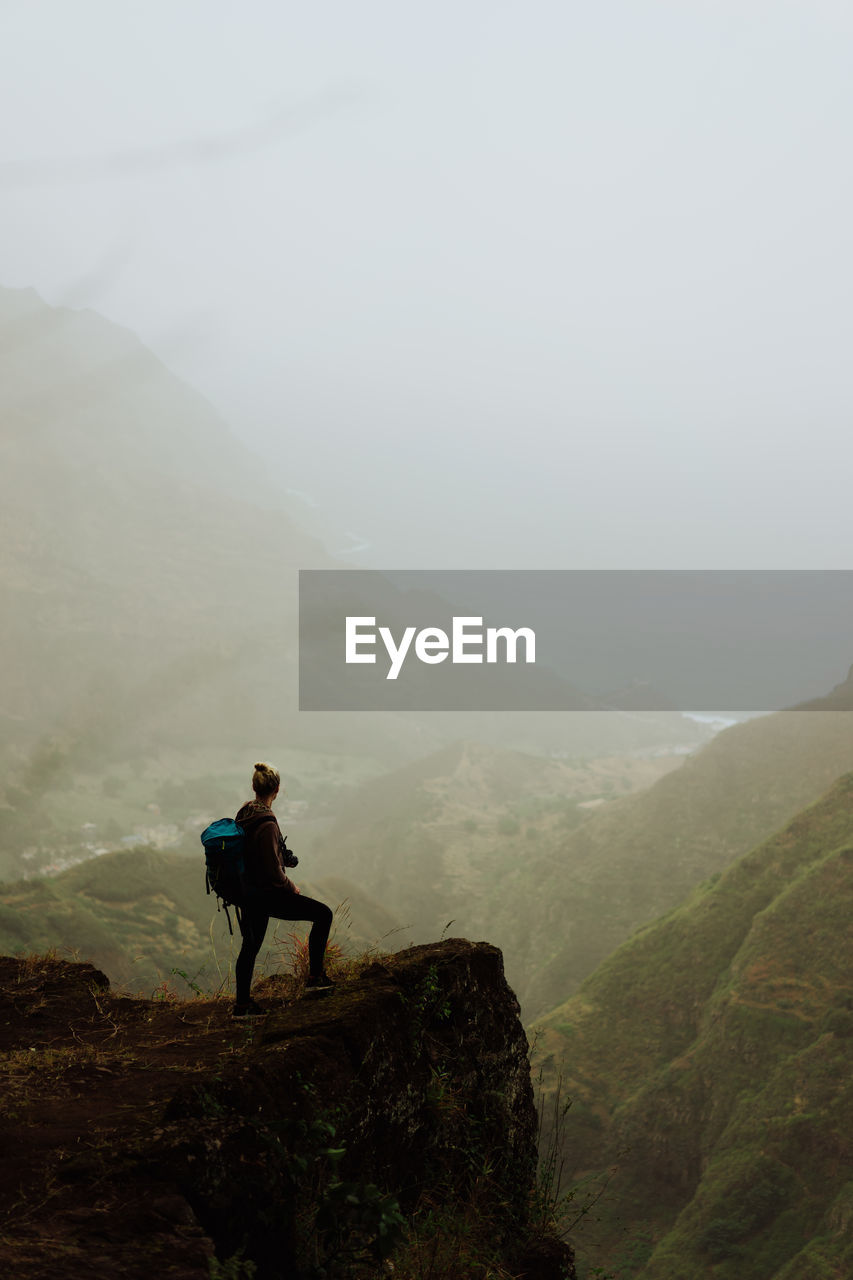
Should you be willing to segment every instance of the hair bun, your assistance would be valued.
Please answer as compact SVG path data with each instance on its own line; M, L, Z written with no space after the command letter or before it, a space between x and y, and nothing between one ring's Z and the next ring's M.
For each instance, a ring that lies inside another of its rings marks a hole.
M268 763L259 762L255 764L252 784L254 792L259 796L271 795L280 789L280 775L277 769Z

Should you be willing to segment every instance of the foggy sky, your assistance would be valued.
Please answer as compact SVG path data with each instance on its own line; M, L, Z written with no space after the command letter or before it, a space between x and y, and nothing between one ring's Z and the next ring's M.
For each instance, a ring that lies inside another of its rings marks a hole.
M200 389L288 486L312 497L341 550L349 533L371 544L353 563L399 568L849 568L851 433L851 73L853 10L840 0L604 0L600 3L250 3L203 0L133 4L8 0L0 8L0 285L35 287L49 303L94 308L137 333L171 367Z

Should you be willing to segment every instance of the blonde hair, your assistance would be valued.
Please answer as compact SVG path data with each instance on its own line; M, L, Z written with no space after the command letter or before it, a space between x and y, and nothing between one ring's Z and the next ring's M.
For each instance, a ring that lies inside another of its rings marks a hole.
M266 763L260 762L255 764L252 782L253 791L259 796L267 796L280 788L280 774L274 767Z

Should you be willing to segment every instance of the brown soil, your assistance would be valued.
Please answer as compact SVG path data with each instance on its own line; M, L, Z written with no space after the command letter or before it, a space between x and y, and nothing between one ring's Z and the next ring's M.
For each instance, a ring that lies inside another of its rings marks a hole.
M0 1273L22 1279L45 1276L134 1277L208 1277L213 1248L184 1197L153 1179L146 1184L135 1171L131 1186L121 1186L122 1157L155 1133L165 1107L180 1085L234 1056L254 1033L253 1025L231 1019L232 1000L159 1001L111 994L107 977L93 967L39 956L27 959L0 957L0 1141L5 1155L0 1168ZM128 1260L128 1238L145 1242L136 1263ZM288 987L279 980L277 1005L288 1004Z

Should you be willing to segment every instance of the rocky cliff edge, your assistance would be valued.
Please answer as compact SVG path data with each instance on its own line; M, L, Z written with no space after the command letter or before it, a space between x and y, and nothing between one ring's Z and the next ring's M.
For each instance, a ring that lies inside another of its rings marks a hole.
M526 1040L498 950L488 944L449 939L366 962L323 999L299 998L299 985L286 977L266 979L267 1017L247 1023L231 1019L231 1000L162 998L149 1000L113 993L104 973L50 956L0 957L0 1045L3 1075L0 1126L4 1147L0 1271L20 1279L75 1277L292 1280L389 1275L441 1280L511 1277L557 1280L574 1275L568 1249L549 1235L534 1198L537 1127Z

